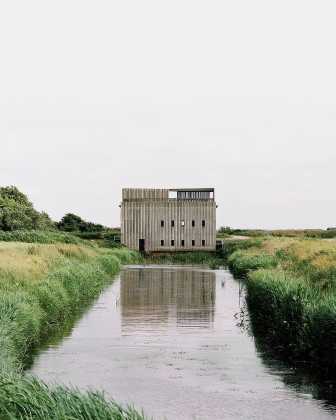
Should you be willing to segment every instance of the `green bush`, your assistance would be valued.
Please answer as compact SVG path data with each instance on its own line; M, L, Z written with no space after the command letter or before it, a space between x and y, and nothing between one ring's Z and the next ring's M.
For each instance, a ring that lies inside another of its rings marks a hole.
M104 239L104 233L100 231L96 231L98 232L71 232L75 235L83 239L91 240Z
M238 250L244 250L252 248L260 248L262 244L262 240L260 239L250 239L246 240L228 240L224 241L223 245L224 246L216 251L217 255L221 258L226 259L233 253Z
M33 204L28 199L26 195L21 192L14 186L9 186L7 187L0 187L0 230L7 231L11 231L21 229L34 230L32 229L50 230L55 228L55 224L45 212L40 213L34 209Z
M74 232L84 232L97 234L98 232L102 232L106 229L103 225L85 221L79 216L72 213L67 213L61 220L57 225L58 229L63 231Z
M250 254L241 250L236 250L228 259L228 265L230 269L235 276L246 276L248 272L254 270L262 268L271 268L276 267L277 261L275 257L271 255L265 253L255 254Z

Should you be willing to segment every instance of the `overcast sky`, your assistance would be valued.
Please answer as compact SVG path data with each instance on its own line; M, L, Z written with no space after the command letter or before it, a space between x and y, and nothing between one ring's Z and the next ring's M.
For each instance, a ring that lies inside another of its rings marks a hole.
M1 1L0 13L0 185L16 185L27 193L38 209L47 211L54 219L59 219L67 212L74 212L89 220L112 226L119 226L119 207L122 187L215 187L218 206L218 226L279 228L336 226L335 176L336 172L336 1L284 0L280 1L260 0L159 0Z

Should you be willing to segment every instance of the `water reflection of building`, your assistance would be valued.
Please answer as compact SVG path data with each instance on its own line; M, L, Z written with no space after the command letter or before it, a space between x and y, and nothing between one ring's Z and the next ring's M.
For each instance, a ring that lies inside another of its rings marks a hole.
M141 324L145 326L146 322L152 324L163 327L171 323L180 327L190 327L194 326L208 328L213 324L216 293L215 273L210 271L193 270L187 269L147 268L143 269L129 269L122 272L120 286L122 327L127 328Z

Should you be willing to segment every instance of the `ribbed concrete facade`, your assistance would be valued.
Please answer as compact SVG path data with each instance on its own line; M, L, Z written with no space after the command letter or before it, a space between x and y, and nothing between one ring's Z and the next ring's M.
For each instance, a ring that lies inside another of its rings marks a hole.
M132 249L153 252L204 250L214 250L216 246L216 206L213 188L201 189L123 189L122 193L121 214L121 240L123 244Z

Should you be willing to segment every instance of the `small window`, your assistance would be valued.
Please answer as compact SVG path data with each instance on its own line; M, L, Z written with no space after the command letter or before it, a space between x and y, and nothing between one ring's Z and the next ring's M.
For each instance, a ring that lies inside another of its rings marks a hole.
M192 227L195 227L195 220L192 220Z
M192 246L195 246L195 240L192 240Z
M202 227L205 227L205 220L202 220Z
M177 191L169 191L168 194L168 198L171 199L176 199L178 195Z
M171 220L171 227L174 227L175 225L175 224L174 220Z
M181 246L184 247L185 245L185 241L183 240L185 239L181 240Z
M164 227L164 220L161 220L161 227Z
M205 246L205 240L202 240L202 246Z
M161 246L164 246L164 240L161 240Z
M171 246L174 246L174 240L171 240Z
M185 225L185 221L183 219L181 222L181 226L184 227Z

